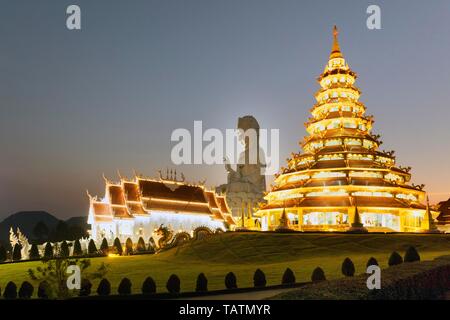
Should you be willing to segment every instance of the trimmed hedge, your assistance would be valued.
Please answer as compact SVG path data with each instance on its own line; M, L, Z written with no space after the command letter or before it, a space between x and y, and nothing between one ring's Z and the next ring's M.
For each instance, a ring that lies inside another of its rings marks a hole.
M260 269L257 269L254 274L253 280L254 286L255 288L260 287L265 287L267 282L266 279L264 272Z
M236 289L237 287L237 281L236 277L233 272L229 272L225 277L225 287L228 289Z
M27 281L24 281L21 285L20 289L19 290L18 295L20 299L29 299L32 297L34 290L34 288L32 284Z
M430 261L409 263L392 266L382 271L382 285L380 290L369 290L366 283L368 275L362 274L355 277L341 279L307 285L297 290L287 292L276 296L274 299L298 299L303 300L308 299L351 300L413 300L434 299L442 297L450 288L450 256L446 256Z
M143 283L142 286L142 293L145 294L152 294L156 293L156 284L152 277L147 277Z
M287 268L284 273L282 277L282 279L281 283L284 284L294 284L296 281L295 275L293 271L289 268Z
M420 256L415 247L411 246L410 246L405 253L404 260L404 262L413 262L420 261Z
M376 265L377 266L379 265L377 260L373 257L371 257L368 261L366 265L366 269L367 268L372 265Z
M390 266L398 265L403 263L403 259L399 253L395 251L394 251L389 258L388 263L389 267Z
M198 292L207 292L208 290L208 281L204 273L200 273L197 278L195 291Z
M97 289L97 294L101 296L109 296L111 292L111 285L109 281L105 278L100 281L100 282Z
M178 294L180 291L180 280L178 276L174 274L172 274L169 278L166 284L166 287L169 293L174 294Z
M343 262L341 270L343 275L347 277L353 277L355 273L355 267L351 259L347 257Z
M119 285L118 290L119 295L127 295L131 294L132 288L132 284L130 280L131 279L125 278L122 279Z
M325 281L326 279L325 273L324 272L322 268L318 267L316 267L313 271L311 278L312 282L316 282Z

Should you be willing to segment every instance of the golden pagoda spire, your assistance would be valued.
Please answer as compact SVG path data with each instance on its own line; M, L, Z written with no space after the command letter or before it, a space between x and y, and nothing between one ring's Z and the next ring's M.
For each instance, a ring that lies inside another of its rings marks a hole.
M333 37L334 37L332 49L330 56L330 59L337 58L341 58L343 57L341 52L340 47L338 40L338 36L339 32L336 25L335 25L333 29Z

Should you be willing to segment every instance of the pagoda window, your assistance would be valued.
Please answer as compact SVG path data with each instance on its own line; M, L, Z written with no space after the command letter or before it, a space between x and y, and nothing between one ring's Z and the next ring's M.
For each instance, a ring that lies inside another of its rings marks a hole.
M333 154L331 155L326 155L319 157L318 161L335 160L343 160L344 158L345 157L341 154Z
M325 83L328 85L331 83L330 79L326 79Z
M347 223L348 218L347 214L345 214L338 212L309 212L311 213L304 214L303 217L303 224L306 225L338 225L343 223Z
M287 182L294 182L306 180L310 178L310 176L308 175L294 175L296 176L292 176L287 179Z
M417 197L411 194L398 194L397 193L396 198L408 200L413 201L417 201L418 199Z
M384 163L390 163L393 161L389 158L378 156L377 156L376 159L377 162Z
M313 142L312 144L311 142L311 147L314 149L318 149L323 147L323 142Z
M353 171L349 173L350 178L351 177L369 178L383 178L383 174L378 172L370 172L366 171L362 172L358 171Z
M372 141L364 139L363 142L363 147L367 149L369 149L373 148L374 145Z
M399 217L391 214L385 214L373 212L363 212L361 215L361 220L364 226L369 227L382 227L389 228L394 230L398 230L399 228Z
M403 178L401 176L391 173L389 173L385 175L385 179L391 181L403 182Z
M414 211L405 216L405 226L410 227L417 228L421 227L422 222L424 215L424 213L419 211Z
M345 127L343 128L357 128L357 125L355 123L347 121L345 121L343 126Z
M349 106L343 106L342 109L344 111L351 111L351 107Z
M346 138L344 141L345 145L352 146L361 146L362 144L361 140L360 139Z
M358 127L360 130L365 131L366 130L366 126L363 124L359 124Z
M346 173L344 172L322 171L324 172L320 172L313 174L312 178L318 179L327 178L345 177L346 177Z
M338 81L338 80L335 76L332 80L333 83L337 83Z
M331 139L333 140L328 140L325 142L325 146L331 146L342 145L342 143L341 139Z
M343 92L341 93L341 97L345 97L343 98L347 97L347 93Z
M387 197L391 198L394 196L390 193L386 192L379 192L361 191L356 191L358 192L353 192L352 195L355 196L373 197Z
M345 77L341 77L340 80L340 82L345 83L346 82L346 78Z
M335 106L331 107L329 111L331 112L335 112L339 111L339 107L338 106Z
M271 200L277 200L275 199L281 200L285 200L290 199L299 198L303 197L303 194L297 193L295 193L291 191L282 191L274 194L274 198Z

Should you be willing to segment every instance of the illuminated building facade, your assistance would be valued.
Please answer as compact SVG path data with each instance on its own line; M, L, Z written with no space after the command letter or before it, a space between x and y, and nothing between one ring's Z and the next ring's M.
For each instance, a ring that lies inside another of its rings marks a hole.
M270 192L265 197L267 204L262 204L256 215L260 217L262 230L276 230L280 225L280 220L285 224L283 228L306 231L347 231L357 224L366 231L391 232L426 232L435 230L434 220L438 214L425 205L426 195L422 185L418 186L410 183L410 168L396 166L394 151L380 151L380 136L372 134L373 117L365 114L366 108L359 100L361 92L355 85L356 75L349 67L340 50L337 28L335 26L333 45L329 60L318 80L321 87L315 95L317 101L311 110L312 117L305 124L307 135L301 143L304 152L290 155L287 168L281 168L281 172L276 177Z
M99 242L104 238L111 242L117 237L123 242L130 237L135 242L141 237L146 241L154 236L155 230L163 224L175 233L187 232L191 235L196 228L207 227L213 232L218 230L225 231L234 228L235 223L224 197L218 195L213 191L207 190L204 186L185 183L183 178L180 182L175 176L156 179L137 175L132 179L120 178L120 182L112 182L105 178L105 196L101 199L89 195L90 204L89 209L88 222L91 226L91 237Z

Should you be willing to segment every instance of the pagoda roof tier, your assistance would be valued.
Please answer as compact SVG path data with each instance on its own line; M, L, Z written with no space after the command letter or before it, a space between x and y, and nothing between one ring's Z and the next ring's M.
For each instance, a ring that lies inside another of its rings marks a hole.
M358 101L353 100L348 98L340 97L336 98L330 98L324 101L319 101L314 104L313 107L311 107L309 111L314 115L315 113L319 112L320 109L337 105L345 105L356 106L363 110L362 111L362 112L366 112L366 108L364 104Z
M308 125L321 120L326 120L339 118L343 117L344 118L353 118L357 117L359 118L363 117L363 112L359 112L358 114L352 111L332 111L334 112L329 112L325 115L321 117L310 117L306 123L304 125Z
M342 197L335 196L331 197L312 197L288 200L284 201L272 202L262 206L260 211L277 209L281 210L285 208L346 208L354 206L355 201L359 208L367 207L380 208L401 208L426 209L425 205L418 203L411 203L402 199L381 197L373 197L375 196L367 197L362 196L354 197L344 196Z
M209 207L207 203L194 203L181 201L169 200L155 199L143 199L144 206L146 210L151 211L171 211L178 212L195 213L199 213L204 214L213 215L212 211Z
M378 144L379 142L370 134L366 130L362 130L355 128L336 128L334 129L328 129L319 133L315 133L309 136L305 137L304 142L302 142L302 146L303 146L312 141L325 139L330 138L362 138L370 140Z
M319 82L323 79L331 75L349 75L356 79L358 77L357 73L347 68L335 68L337 69L328 70L324 71L321 75L317 77L317 81Z

